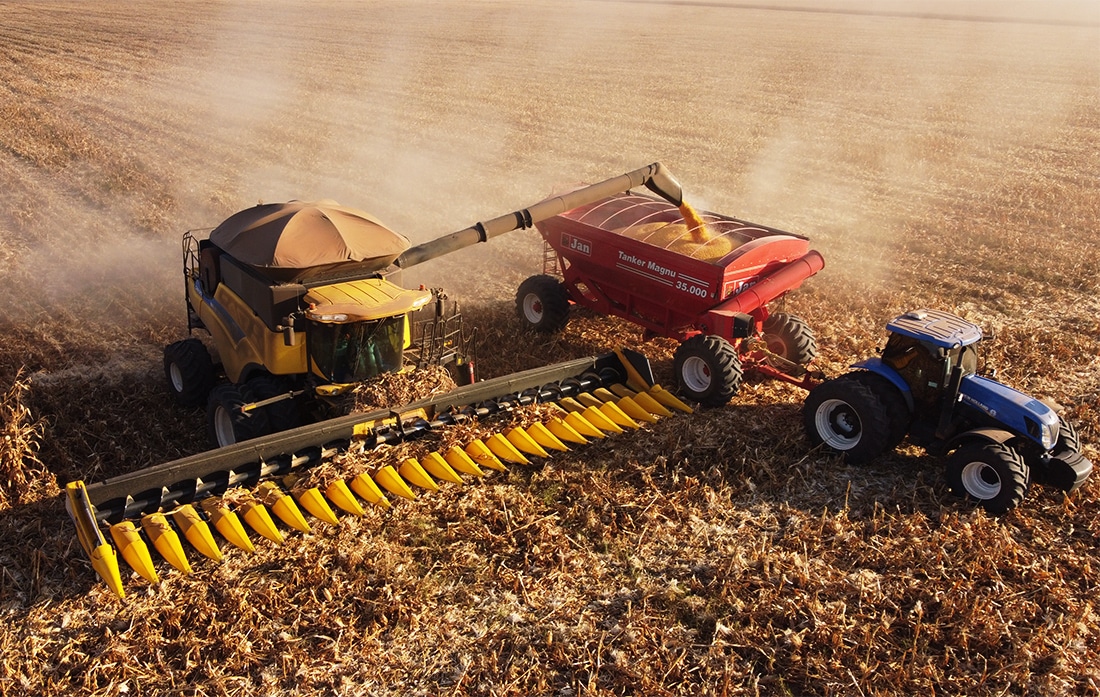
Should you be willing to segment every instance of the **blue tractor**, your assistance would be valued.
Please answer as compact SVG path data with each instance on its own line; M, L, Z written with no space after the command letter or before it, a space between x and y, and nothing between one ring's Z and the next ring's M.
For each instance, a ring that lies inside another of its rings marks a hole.
M804 428L811 442L841 453L847 462L861 465L893 449L905 438L936 456L946 456L946 480L952 492L979 502L989 513L1001 514L1019 505L1032 481L1071 492L1080 487L1092 472L1092 463L1081 454L1078 432L1047 404L978 373L977 343L983 338L979 327L947 312L920 309L899 316L887 325L890 335L881 357L867 359L852 365L855 370L820 384L809 393L803 409Z

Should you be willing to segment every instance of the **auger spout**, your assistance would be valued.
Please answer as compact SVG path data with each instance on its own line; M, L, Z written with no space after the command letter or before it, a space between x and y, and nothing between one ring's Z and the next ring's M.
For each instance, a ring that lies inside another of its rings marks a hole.
M564 212L642 185L678 207L683 203L682 186L659 161L645 167L590 185L548 198L527 208L497 217L410 248L400 255L394 262L398 267L407 268L518 229L527 229L537 223Z

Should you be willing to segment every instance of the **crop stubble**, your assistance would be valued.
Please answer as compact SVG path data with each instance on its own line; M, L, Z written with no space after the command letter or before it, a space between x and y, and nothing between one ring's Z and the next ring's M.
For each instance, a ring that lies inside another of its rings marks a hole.
M1035 489L1021 509L995 521L949 498L933 461L908 448L861 469L809 450L798 429L798 390L751 382L729 407L659 424L634 437L610 441L330 528L181 576L165 569L160 589L134 583L123 605L95 583L57 498L55 481L106 476L200 449L203 417L171 407L160 374L160 348L181 334L178 233L210 225L257 200L328 197L367 209L418 241L515 208L575 181L600 179L660 158L680 177L692 204L810 235L829 265L785 304L816 328L827 373L876 350L890 315L922 304L954 310L997 332L982 354L1007 382L1064 403L1088 444L1100 439L1096 222L1100 217L1100 72L1096 13L1066 5L1068 23L972 21L1026 6L967 4L970 21L859 14L851 2L813 13L654 3L186 3L11 3L0 8L0 273L7 291L0 356L5 484L0 487L1 694L260 694L698 694L1097 693L1097 496L1092 482L1070 499ZM481 369L486 377L641 341L631 326L580 314L563 335L548 341L517 333L510 295L540 259L534 236L519 234L421 268L407 282L446 283L480 331ZM658 339L643 346L667 384L672 343Z

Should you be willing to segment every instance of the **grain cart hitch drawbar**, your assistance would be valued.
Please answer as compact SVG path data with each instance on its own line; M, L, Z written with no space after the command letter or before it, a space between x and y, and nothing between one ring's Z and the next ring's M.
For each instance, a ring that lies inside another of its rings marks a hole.
M518 464L628 430L691 408L654 383L648 360L639 353L621 349L611 354L576 360L483 381L396 409L354 414L239 443L88 485L78 480L67 485L67 508L95 571L119 598L126 594L117 554L138 574L154 584L159 580L146 539L170 565L185 573L191 570L180 536L203 555L218 561L223 557L213 530L239 549L254 550L248 529L276 544L284 540L276 519L291 529L308 532L311 526L301 511L332 525L339 521L333 507L350 515L363 515L361 501L389 508L387 494L414 499L414 488L436 490L438 480L461 484L461 475L485 476L485 469L504 470L507 463ZM425 456L333 478L330 484L301 491L294 487L297 474L335 456L359 441L369 450L413 439L431 432L535 404L555 405L550 417ZM247 488L255 494L244 498L230 494Z

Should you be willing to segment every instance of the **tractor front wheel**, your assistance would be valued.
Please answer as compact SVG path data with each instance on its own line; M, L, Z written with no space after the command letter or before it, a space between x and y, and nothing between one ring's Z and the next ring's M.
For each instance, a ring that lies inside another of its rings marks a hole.
M735 348L725 339L716 335L697 335L679 344L674 355L674 370L681 392L690 399L707 406L723 406L739 391L743 376L741 363Z
M164 368L169 388L178 403L183 406L200 406L206 401L215 380L215 370L209 351L199 339L190 338L167 345L164 350Z
M263 435L269 432L269 426L265 409L258 409L248 412L242 411L242 406L254 401L249 391L233 384L223 384L215 387L210 393L207 409L208 433L211 443L215 447L223 447Z
M515 299L517 313L527 328L542 333L552 333L562 330L567 323L570 309L568 292L556 277L544 274L528 277L519 287Z
M908 420L908 410L900 394L896 395L886 390L898 391L891 385L882 386L874 376L864 371L856 371L825 382L813 389L807 397L803 409L804 430L812 444L825 446L844 455L845 461L851 464L864 464L896 446L903 436Z
M1029 469L1020 454L1010 447L997 443L976 443L962 446L948 457L946 465L946 478L949 488L957 495L975 500L991 514L1002 514L1017 506L1023 499L1029 484Z
M799 317L783 313L776 313L769 316L762 325L762 337L769 351L797 365L806 365L816 357L817 347L815 336L807 323Z

